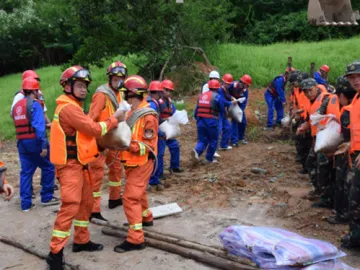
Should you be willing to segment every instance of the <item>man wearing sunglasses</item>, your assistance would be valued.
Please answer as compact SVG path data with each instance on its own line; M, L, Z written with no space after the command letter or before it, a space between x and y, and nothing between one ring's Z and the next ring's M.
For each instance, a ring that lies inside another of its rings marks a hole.
M118 110L110 117L100 122L96 122L84 113L83 108L83 104L88 92L88 86L91 82L90 72L80 66L74 66L65 70L62 74L60 80L60 84L63 88L64 94L57 98L56 102L57 104L50 133L50 160L55 166L60 185L61 200L62 204L56 218L52 235L50 246L50 252L47 258L47 262L52 270L64 269L65 265L63 254L63 249L69 239L71 227L74 220L74 238L72 252L89 251L99 251L103 249L103 245L94 243L90 239L90 234L88 229L89 219L93 207L92 184L88 168L88 164L96 160L99 154L96 139L104 135L117 126L118 122L123 121L125 117L125 112Z
M100 206L101 200L101 184L104 178L105 164L107 164L109 168L108 178L109 192L108 208L113 209L122 205L121 193L121 186L122 166L116 150L108 150L107 153L100 153L96 161L90 164L90 168L94 183L93 188L94 205L90 219L94 223L102 225L109 223L102 215ZM116 61L107 68L108 83L99 86L92 98L89 115L93 120L99 122L107 119L114 114L123 98L122 94L124 82L127 75L127 70L125 65L119 61Z

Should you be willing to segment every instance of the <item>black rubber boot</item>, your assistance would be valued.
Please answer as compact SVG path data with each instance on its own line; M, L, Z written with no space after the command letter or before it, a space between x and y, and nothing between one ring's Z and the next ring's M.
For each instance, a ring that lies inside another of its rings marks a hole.
M312 205L313 208L327 208L332 209L333 207L332 203L329 201L321 200L318 202L314 202Z
M104 246L101 244L97 244L90 241L88 243L84 244L78 244L74 243L72 249L72 251L76 253L77 252L86 251L91 252L95 251L99 251L103 250Z
M59 253L55 254L51 252L49 252L48 257L47 255L46 261L49 266L49 269L52 270L64 270L65 264L65 262L63 254L63 249L61 249L61 251Z
M168 170L172 173L180 173L184 172L184 169L180 168L171 168Z
M119 206L122 206L123 205L121 197L120 199L114 200L110 200L108 201L108 205L109 209L113 209Z
M120 253L122 253L135 250L141 250L146 248L146 247L145 243L137 244L133 244L125 240L122 244L119 245L114 247L114 251Z
M154 225L153 222L154 221L149 221L151 222L142 222L142 225L145 227L150 227Z
M349 222L349 220L348 219L344 219L339 217L335 215L336 216L329 216L327 219L328 223L333 224L348 224Z
M360 241L354 241L353 236L352 238L351 234L346 234L348 235L343 236L341 240L342 244L341 246L344 248L351 249L360 249Z
M306 169L302 169L298 171L298 173L303 175L308 174L308 171Z
M90 222L96 224L101 225L105 225L109 224L108 220L103 217L100 212L95 212L97 213L92 213L90 217Z

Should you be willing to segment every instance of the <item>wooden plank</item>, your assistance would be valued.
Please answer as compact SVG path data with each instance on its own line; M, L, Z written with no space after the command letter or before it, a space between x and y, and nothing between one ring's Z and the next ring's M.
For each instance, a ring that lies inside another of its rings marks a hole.
M172 204L168 204L150 208L151 211L153 215L154 219L158 218L175 214L180 213L183 211L180 206L176 203L170 203Z

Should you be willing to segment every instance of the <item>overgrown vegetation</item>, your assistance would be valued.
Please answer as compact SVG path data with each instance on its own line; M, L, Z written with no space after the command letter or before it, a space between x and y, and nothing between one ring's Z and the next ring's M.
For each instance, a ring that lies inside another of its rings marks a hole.
M200 0L184 1L184 4L176 4L176 0L125 0L121 1L111 0L104 1L98 0L2 0L0 4L0 76L6 74L44 66L74 63L86 66L91 65L102 66L103 61L117 55L137 54L142 56L136 64L141 74L149 78L158 78L163 71L169 72L192 61L194 52L205 59L198 47L203 48L206 52L220 43L229 42L268 45L275 42L288 41L318 41L326 39L345 38L359 34L360 27L313 27L307 22L306 13L308 0ZM360 8L360 0L352 0L353 9Z

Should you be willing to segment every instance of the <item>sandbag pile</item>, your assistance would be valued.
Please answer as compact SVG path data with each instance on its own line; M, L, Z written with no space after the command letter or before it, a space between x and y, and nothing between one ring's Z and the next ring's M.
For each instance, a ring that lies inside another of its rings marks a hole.
M339 258L347 255L331 244L323 241L313 239L309 239L295 233L277 228L244 226L228 226L219 236L224 247L230 254L248 258L254 262L262 269L279 269L283 270L292 269L302 269L311 270L332 269L355 270L338 259Z
M165 121L159 126L160 130L164 133L167 140L170 139L174 139L177 137L181 135L180 125L184 125L188 123L189 121L187 113L185 110L181 110L183 111L176 111L170 118Z
M343 139L341 132L341 127L339 123L335 120L335 116L331 114L327 115L321 115L316 113L310 116L311 121L313 125L315 125L318 129L314 150L317 154L318 152L325 153L332 152L336 151L337 147L342 143ZM325 120L327 121L324 127L322 123Z

